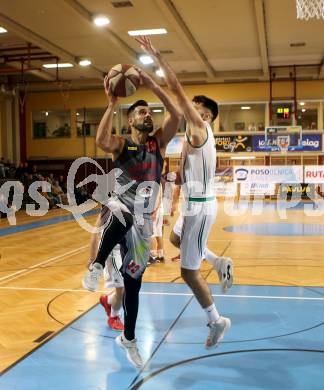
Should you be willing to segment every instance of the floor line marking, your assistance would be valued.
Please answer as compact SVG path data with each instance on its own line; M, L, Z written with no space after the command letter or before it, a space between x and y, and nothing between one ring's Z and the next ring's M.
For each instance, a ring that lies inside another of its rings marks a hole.
M260 242L259 238L260 239L263 238L262 244L279 243L287 243L291 244L293 240L266 240L266 238L271 236L262 235L258 236L254 235L251 234L251 235L247 237L248 238L244 240L242 239L235 239L208 239L208 242L227 242L231 240L233 240L234 245L237 242L250 243L254 245L255 245L255 238L257 237ZM297 239L292 243L297 244L313 243L318 245L318 241L302 240L298 240L298 236L290 236L291 238L295 237ZM164 239L167 240L168 242L168 239Z
M238 295L228 294L224 295L220 294L212 294L213 297L232 298L238 298L243 299L241 298L254 299L268 299L289 300L315 300L324 301L324 297L303 297L277 296L255 295ZM140 292L140 294L147 295L163 295L186 296L190 296L193 294L187 293L182 293L152 292Z
M250 299L263 299L286 300L301 300L320 301L324 301L324 297L311 297L289 296L284 296L250 295L241 295L229 294L225 295L219 294L212 294L213 297L230 298L236 298L241 299L245 298ZM14 290L37 291L70 292L80 292L84 293L89 291L82 289L75 289L53 288L42 288L30 287L8 286L0 286L0 290ZM143 291L139 293L142 295L146 295L177 296L193 296L193 293L183 293L161 292L151 292ZM95 293L107 293L108 290L99 290Z
M84 292L88 293L90 292L84 289L74 289L54 288L41 288L33 287L5 286L0 286L0 289L3 290L18 290L27 291L35 291L62 292ZM99 290L95 292L98 293L107 293L108 290Z
M53 262L57 261L63 258L77 253L89 247L89 244L88 244L75 249L60 255L51 258L21 270L5 276L1 278L0 279L0 283L7 280L7 279L12 278L18 277L20 274L24 274L24 275L36 269L40 266Z

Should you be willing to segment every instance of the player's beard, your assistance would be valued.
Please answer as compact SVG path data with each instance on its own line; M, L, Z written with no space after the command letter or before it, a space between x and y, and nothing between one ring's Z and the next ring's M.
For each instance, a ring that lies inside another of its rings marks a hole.
M145 133L149 133L153 131L153 121L151 120L144 120L143 123L136 123L136 122L132 125L139 131Z

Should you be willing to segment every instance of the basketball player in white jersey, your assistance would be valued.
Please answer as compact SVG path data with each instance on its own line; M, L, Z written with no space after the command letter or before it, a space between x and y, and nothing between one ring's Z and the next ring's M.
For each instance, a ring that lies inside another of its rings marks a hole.
M213 266L217 273L219 278L221 291L222 293L226 293L233 283L233 262L231 258L222 256L218 256L205 246L203 257ZM195 107L200 110L200 114L203 120L211 126L218 114L218 107L216 102L209 98L203 95L199 95L193 97L192 102ZM183 226L183 216L180 214L170 234L170 242L178 248L180 248L181 234Z
M169 89L174 93L183 112L187 124L185 140L181 158L181 172L185 201L182 208L183 222L180 247L181 255L181 276L191 289L207 316L209 330L209 334L205 343L206 348L216 347L223 338L226 331L231 325L230 319L220 316L217 310L207 284L200 272L200 267L210 230L215 220L217 210L215 196L213 192L213 185L216 166L216 151L213 133L209 124L201 118L207 113L203 106L194 106L186 95L173 70L154 47L148 37L142 37L137 40L148 54L155 58L162 70Z

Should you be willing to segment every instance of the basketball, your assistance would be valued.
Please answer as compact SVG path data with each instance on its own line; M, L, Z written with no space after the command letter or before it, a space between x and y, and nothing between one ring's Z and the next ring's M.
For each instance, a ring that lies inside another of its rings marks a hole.
M135 93L140 83L140 76L138 72L133 65L125 64L118 64L113 67L109 70L107 81L111 87L112 92L115 96L124 97L132 95Z

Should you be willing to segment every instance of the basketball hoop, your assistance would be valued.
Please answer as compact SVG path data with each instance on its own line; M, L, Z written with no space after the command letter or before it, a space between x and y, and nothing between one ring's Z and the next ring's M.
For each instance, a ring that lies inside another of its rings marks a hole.
M61 96L63 103L64 108L68 109L69 108L70 108L69 104L70 92L72 86L72 82L70 81L54 81L54 84L59 88Z
M290 137L289 135L285 135L283 136L278 136L277 141L277 145L279 149L279 151L283 154L287 153L290 143Z
M21 82L23 83L17 84L17 95L19 103L20 109L21 114L23 114L26 100L27 95L27 91L28 83L25 81Z
M311 18L324 19L324 0L296 0L297 19L308 20Z

